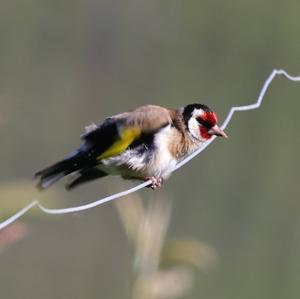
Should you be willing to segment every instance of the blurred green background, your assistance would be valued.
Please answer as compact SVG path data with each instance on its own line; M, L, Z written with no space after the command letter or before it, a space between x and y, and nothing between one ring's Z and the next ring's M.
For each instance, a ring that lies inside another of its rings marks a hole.
M192 102L206 103L218 112L220 121L226 116L231 106L251 103L255 101L263 83L273 68L283 68L293 75L300 75L300 2L295 0L279 1L208 1L162 1L106 0L98 1L2 0L0 4L0 122L1 144L0 203L1 219L8 217L12 211L9 207L20 208L35 196L33 173L68 154L79 144L79 136L85 125L91 122L100 122L107 116L141 105L151 103L171 107L179 107ZM228 140L217 140L206 151L173 175L160 191L154 192L147 189L139 192L146 204L158 196L171 198L173 206L168 238L179 237L203 241L215 249L219 256L217 265L209 271L195 271L194 286L183 298L230 299L238 298L291 299L300 297L300 265L299 134L300 84L276 77L260 110L236 114L227 129ZM113 202L77 215L47 216L36 210L22 219L27 224L26 237L0 253L0 286L1 298L9 299L22 298L73 298L131 298L131 287L133 279L133 252L128 243ZM45 194L38 195L51 207L71 206L84 203L130 186L128 182L122 183L120 178L106 178L70 192L64 191L62 182Z

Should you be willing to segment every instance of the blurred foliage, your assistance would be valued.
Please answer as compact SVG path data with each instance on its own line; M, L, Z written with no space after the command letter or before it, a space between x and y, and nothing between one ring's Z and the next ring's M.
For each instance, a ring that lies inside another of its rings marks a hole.
M216 110L221 121L231 106L254 102L263 82L273 68L283 68L295 76L300 74L299 10L300 2L293 0L283 1L166 1L103 0L99 1L1 0L0 5L0 126L1 140L0 207L1 219L8 216L8 208L17 209L34 196L32 177L34 172L63 157L79 144L79 135L86 124L102 121L104 117L148 103L177 107L196 101L206 103ZM227 130L230 139L216 141L202 155L174 174L158 193L172 199L172 215L167 237L191 238L209 244L218 251L218 265L210 272L200 271L194 276L195 288L184 298L231 298L298 299L300 294L299 283L300 265L299 170L299 84L277 78L272 84L261 109L235 115ZM124 298L124 294L129 294L134 280L131 263L134 253L128 244L112 203L78 215L23 218L29 223L26 237L0 255L0 280L1 296L8 299L21 298ZM48 206L71 206L102 197L111 188L122 188L118 178L106 178L67 194L60 184L49 193ZM151 201L152 193L149 189L139 192L144 201ZM135 230L135 226L126 230Z
M194 280L193 272L191 266L197 267L203 270L209 269L211 265L216 263L217 257L216 250L207 244L203 244L195 240L178 240L168 241L166 237L169 225L171 213L171 201L165 196L163 197L157 196L150 201L148 206L144 207L140 197L135 193L125 201L116 201L115 203L128 237L134 248L134 266L135 277L133 285L133 299L171 299L180 298L185 295L192 287Z
M6 249L26 237L28 233L27 225L24 223L17 222L19 223L12 223L9 227L4 230L0 232L0 254Z

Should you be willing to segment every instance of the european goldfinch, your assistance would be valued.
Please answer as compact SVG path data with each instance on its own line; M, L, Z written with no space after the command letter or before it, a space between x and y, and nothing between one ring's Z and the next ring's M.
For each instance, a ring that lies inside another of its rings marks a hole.
M39 180L38 187L44 189L50 186L62 178L69 175L71 179L66 186L67 190L84 183L109 175L120 175L125 179L151 180L151 188L155 189L161 186L162 182L169 177L176 165L182 158L195 150L214 135L228 137L217 125L217 114L204 104L191 104L175 110L153 105L142 106L132 111L119 114L109 117L100 125L93 124L86 127L85 132L81 137L82 145L67 158L36 173Z

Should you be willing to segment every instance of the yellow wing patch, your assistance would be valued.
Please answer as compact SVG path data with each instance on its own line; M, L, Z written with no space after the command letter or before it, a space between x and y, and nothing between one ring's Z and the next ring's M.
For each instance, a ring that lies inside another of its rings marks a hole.
M98 160L102 160L108 158L113 157L121 153L126 150L127 147L136 139L141 135L141 130L137 127L130 127L123 129L120 134L120 139L118 140L109 148L98 157Z

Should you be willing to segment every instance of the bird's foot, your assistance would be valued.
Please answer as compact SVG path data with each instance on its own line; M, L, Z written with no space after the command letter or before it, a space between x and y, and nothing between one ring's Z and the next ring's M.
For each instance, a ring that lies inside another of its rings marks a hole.
M149 181L151 181L151 185L147 186L149 187L153 190L155 190L161 187L163 182L163 178L161 177L145 177L145 181L151 180Z

